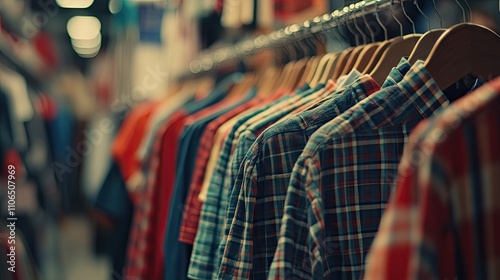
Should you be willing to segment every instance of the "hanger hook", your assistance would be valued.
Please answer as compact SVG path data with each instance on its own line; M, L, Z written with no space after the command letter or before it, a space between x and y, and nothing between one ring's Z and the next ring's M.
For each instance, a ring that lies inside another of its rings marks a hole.
M412 29L414 34L416 33L416 29L414 21L410 18L406 12L404 5L404 1L400 1L402 2L400 3L402 8L403 13L407 19L411 22L412 26Z
M308 33L310 36L305 39L306 44L310 47L310 48L312 55L316 55L318 47L317 46L315 41L313 40L315 39L311 32L311 22L308 20L304 22L303 27L303 31L304 33Z
M346 43L346 37L343 33L341 26L340 17L341 17L341 13L339 10L335 10L332 14L333 18L336 23L335 25L337 33L336 31L336 34L341 36L338 38L341 39L340 42L342 46L344 49L348 47L346 46L348 45L344 46L344 43Z
M351 11L350 7L345 7L344 9L345 13L343 17L344 19L344 23L349 32L354 36L355 40L355 44L356 46L359 45L359 38L357 33L352 30L352 26L349 25L348 22L350 19Z
M472 20L472 11L470 6L467 1L468 0L464 0L464 2L467 8L468 14L469 15L468 18L468 22L471 22Z
M366 45L368 40L366 35L362 29L359 26L357 22L358 21L356 17L352 16L351 16L355 27L359 32L361 34L362 40L363 45ZM361 6L361 4L359 3L357 3L354 8L353 11L353 13L357 11Z
M455 0L455 1L462 11L463 21L464 22L466 22L466 13L464 7L460 4L459 0Z
M370 33L370 38L372 43L376 42L375 41L375 35L373 29L372 29L370 24L367 22L366 18L365 9L366 5L366 1L362 1L363 8L362 9L362 15L365 26L366 26Z
M434 9L435 10L440 22L440 28L443 28L443 23L442 18L438 10L436 5L435 0L432 0Z
M329 14L327 14L323 15L323 18L328 25L323 31L327 36L329 38L340 43L341 44L341 48L343 48L343 43L338 34L336 30L335 29L336 25L334 23L338 12L337 10Z
M394 19L399 25L400 29L400 34L402 38L403 35L403 27L402 23L398 20L394 13L393 7L394 1L395 0L390 0L390 6L391 14Z
M375 16L377 21L381 27L384 32L384 37L387 42L388 39L388 33L387 29L382 23L379 16L378 7L378 2L381 0L377 0L375 3Z
M430 25L430 20L428 16L423 12L419 6L418 1L419 0L414 0L413 2L416 7L421 14L425 19L427 22L428 30L429 32L431 28Z

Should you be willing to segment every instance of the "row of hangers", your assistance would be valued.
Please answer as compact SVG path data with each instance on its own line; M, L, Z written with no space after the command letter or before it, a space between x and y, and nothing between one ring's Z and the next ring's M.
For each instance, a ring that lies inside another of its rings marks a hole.
M363 1L332 13L333 27L338 27L323 30L322 34L315 34L305 39L290 42L275 50L270 54L278 61L287 56L291 60L282 66L266 67L246 74L242 82L235 87L232 92L244 92L254 85L258 88L259 95L266 95L278 89L294 90L307 82L312 87L349 73L352 69L356 69L363 74L369 74L378 84L382 84L393 67L395 67L402 57L408 57L408 61L412 64L419 60L425 60L424 65L436 82L440 89L444 90L468 74L487 80L500 75L500 37L493 31L485 27L467 22L465 8L456 0L457 4L463 12L463 22L448 29L440 28L430 30L430 19L425 15L419 6L417 0L413 0L413 4L428 23L428 31L424 34L416 34L414 21L409 17L405 9L403 1L398 2L404 15L412 25L413 33L404 35L402 22L396 17L394 12L395 2L391 0L389 6L392 17L398 24L400 28L400 36L388 40L387 29L380 21L378 5L380 1L375 2L375 17L385 36L385 40L381 42L375 42L374 34L366 20L364 9L367 2ZM343 52L329 53L324 53L326 36L345 37L339 27L343 25L355 36L358 43L357 31L363 39L363 44L346 48ZM366 37L355 18L361 16L371 35L371 43L366 43ZM441 20L439 13L433 0L434 9ZM471 13L469 5L465 2L467 7L469 18ZM320 54L315 56L308 56L318 50ZM361 13L353 12L361 9Z

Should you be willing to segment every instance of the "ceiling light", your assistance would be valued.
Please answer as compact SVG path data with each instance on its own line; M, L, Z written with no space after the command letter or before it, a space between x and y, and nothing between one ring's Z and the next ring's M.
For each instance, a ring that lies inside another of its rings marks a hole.
M100 32L94 39L87 40L75 39L71 39L72 45L78 48L88 49L89 48L94 48L100 45L102 40L102 37Z
M121 11L122 9L122 1L124 0L109 0L108 5L109 11L113 14L115 14Z
M60 7L65 8L87 8L91 6L94 1L95 0L56 0L56 2Z
M90 16L75 16L70 19L67 24L67 31L72 39L81 40L92 40L96 38L100 32L101 28L101 24L98 18Z
M99 45L93 48L80 48L73 46L73 48L77 54L81 57L86 58L90 58L95 57L98 53L100 49L101 45L99 43Z

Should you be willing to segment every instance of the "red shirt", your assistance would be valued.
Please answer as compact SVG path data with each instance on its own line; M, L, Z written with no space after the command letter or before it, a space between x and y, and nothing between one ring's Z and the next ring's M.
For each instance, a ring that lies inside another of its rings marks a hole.
M202 206L202 202L198 198L200 192L202 187L207 164L210 156L215 135L218 128L228 120L251 107L256 105L259 101L255 99L240 106L221 116L210 123L206 128L203 133L200 144L198 148L195 168L188 195L186 199L179 236L179 241L189 244L193 244L196 234Z

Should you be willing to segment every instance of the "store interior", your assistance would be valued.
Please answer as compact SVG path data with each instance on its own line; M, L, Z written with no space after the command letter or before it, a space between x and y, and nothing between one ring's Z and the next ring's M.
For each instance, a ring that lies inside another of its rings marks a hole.
M358 196L383 197L376 214L358 211L366 228L374 226L376 231L351 233L329 242L329 228L316 236L314 231L328 223L349 229L358 219L342 220L339 208L328 205L329 187L348 177L347 171L357 166L327 168L329 154L320 152L317 174L309 170L307 180L317 180L299 192L307 206L297 202L308 230L301 228L301 214L287 214L294 197L290 190L280 195L263 193L268 185L292 186L301 165L297 158L313 141L304 142L294 159L286 136L273 138L284 142L268 149L265 134L295 116L302 116L304 126L313 127L301 113L321 107L327 95L299 95L308 90L353 90L368 74L382 91L389 84L401 83L393 75L407 58L412 69L421 59L451 104L473 107L488 97L500 105L500 1L488 0L161 0L0 0L0 159L0 240L0 280L12 280L267 279L407 279L403 275L417 279L442 279L433 274L459 277L449 279L500 279L500 248L498 241L479 246L454 245L456 255L471 253L484 267L462 259L444 269L446 255L428 253L407 267L413 275L382 272L384 265L404 267L402 256L385 254L383 243L398 237L383 235L398 216L390 205L387 192L367 193L362 184L354 186L356 194L345 193L346 200L355 200ZM376 167L352 175L356 178L376 174L382 190L399 187L407 151L420 138L412 130L400 138L387 140L397 143L362 157L363 149L349 153L351 145L372 141L361 133L334 156L364 160ZM497 212L488 217L482 207L472 209L473 225L486 224L466 238L484 240L500 232L492 217L500 217L500 196L494 187L500 187L500 150L482 141L493 163L485 167L463 156L465 173L478 168L478 179L463 185L497 198L482 203ZM212 218L209 203L216 186L224 190L223 211ZM492 142L498 139L500 117L497 112L482 123ZM277 114L263 119L241 117L260 105ZM341 110L329 108L333 115L317 115L311 119L339 120ZM395 162L370 162L384 152L395 156ZM236 122L252 133L245 138L227 139L239 133ZM467 102L461 101L488 86L495 89ZM476 158L475 153L459 147L455 152ZM461 212L449 210L453 221L462 219ZM275 105L286 97L293 108ZM432 168L419 174L441 174L442 170ZM217 179L220 159L224 161L223 176ZM216 229L204 228L204 221L218 223ZM298 254L302 239L308 256ZM238 186L239 193L227 193L226 187ZM205 234L216 236L211 243L204 243ZM416 191L428 186L415 179ZM296 251L287 247L288 238L294 240ZM264 203L269 200L280 205L277 210ZM328 181L329 175L338 171L344 174ZM351 208L376 207L360 203ZM323 201L310 198L318 191ZM270 220L278 211L280 223ZM461 236L447 236L460 244ZM375 239L371 256L367 247ZM413 87L432 86L425 81ZM456 201L452 193L443 200ZM364 118L378 118L374 111ZM325 120L313 130L318 134ZM15 250L11 250L10 238L15 240ZM9 251L17 253L12 264ZM276 173L265 175L267 166ZM418 263L420 272L409 269ZM393 125L392 115L383 115ZM293 135L307 134L305 128ZM259 150L254 159L252 149Z

